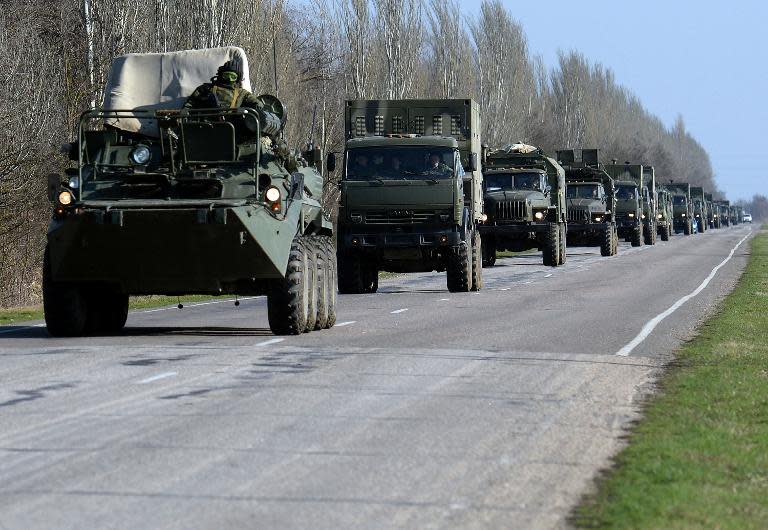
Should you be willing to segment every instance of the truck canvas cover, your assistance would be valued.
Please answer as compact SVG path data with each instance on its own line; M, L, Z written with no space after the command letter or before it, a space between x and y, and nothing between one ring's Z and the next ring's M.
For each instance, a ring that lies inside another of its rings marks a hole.
M132 110L170 110L182 108L187 97L200 85L207 82L216 75L218 67L230 60L241 64L243 75L242 85L245 90L251 90L247 58L244 51L238 47L222 47L217 48L160 53L136 54L128 54L116 57L112 62L104 94L103 107L107 109ZM155 120L130 117L121 117L110 120L108 124L123 130L154 136L159 135Z

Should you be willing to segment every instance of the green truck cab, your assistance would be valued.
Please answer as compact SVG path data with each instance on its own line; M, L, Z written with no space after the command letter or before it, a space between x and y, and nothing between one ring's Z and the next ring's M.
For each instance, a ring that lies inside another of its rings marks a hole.
M731 220L730 209L730 201L726 200L721 200L716 202L719 208L719 217L721 221L721 226L727 227L732 226Z
M658 235L661 237L662 241L669 241L671 235L673 231L672 222L673 224L673 202L671 192L662 186L657 186L657 193L658 198L657 209L657 219Z
M599 149L581 149L581 157L577 159L575 149L557 150L557 161L564 168L566 183L567 232L568 245L600 246L602 256L612 256L618 253L618 232L614 217L616 206L616 192L613 179L605 170L599 159Z
M275 334L297 334L334 325L336 272L330 216L322 208L323 175L306 159L287 150L281 138L285 117L282 105L275 96L259 95L260 108L182 110L185 92L166 102L149 80L143 97L158 104L155 110L99 108L81 114L76 141L69 145L70 159L77 164L64 177L52 175L47 183L53 207L44 259L43 293L45 317L50 335L61 336L118 332L126 325L129 295L177 295L192 294L267 295L269 326ZM133 77L133 87L151 70L173 61L178 69L168 77L209 73L200 63L215 55L211 68L233 56L246 61L239 47L157 54L132 54L114 59L109 79Z
M701 187L691 187L691 195L693 203L693 219L696 224L698 233L702 233L706 231L708 227L708 221L707 223L708 216L707 203L703 188Z
M691 197L690 184L686 183L670 181L665 187L669 190L672 195L673 209L673 228L676 234L681 232L685 235L693 234L693 206Z
M339 289L341 293L371 293L378 289L378 271L407 272L446 271L448 290L452 292L479 290L482 286L482 245L478 227L483 218L480 123L478 103L468 99L442 100L415 100L352 100L345 103L345 130L346 140L340 191L337 244L339 267Z
M619 237L635 246L646 244L655 244L655 201L652 197L652 190L655 191L655 180L650 188L644 179L645 175L643 165L629 164L614 164L605 165L606 171L613 177L617 196L616 221Z
M704 193L706 209L707 211L707 224L709 229L719 228L719 222L717 214L717 209L715 204L711 193Z
M565 172L559 164L538 148L523 144L514 144L502 148L485 151L483 161L484 202L487 219L480 226L483 251L483 265L491 266L495 263L497 250L522 251L537 248L543 251L543 265L558 266L566 261L566 231Z

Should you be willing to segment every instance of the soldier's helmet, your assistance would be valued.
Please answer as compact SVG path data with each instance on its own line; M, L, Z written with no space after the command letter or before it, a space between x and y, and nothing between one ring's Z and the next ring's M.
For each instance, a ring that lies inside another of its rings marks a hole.
M229 60L219 67L217 73L217 77L222 80L224 72L234 72L237 76L237 81L242 81L242 66L238 61Z

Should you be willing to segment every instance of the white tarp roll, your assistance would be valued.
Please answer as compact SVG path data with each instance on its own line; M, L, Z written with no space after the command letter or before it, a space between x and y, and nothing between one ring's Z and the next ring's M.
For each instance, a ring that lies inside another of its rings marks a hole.
M241 63L243 75L242 87L251 92L248 63L244 50L238 47L222 47L218 48L161 53L129 54L116 57L112 62L102 104L105 109L126 110L155 110L180 109L189 95L200 85L207 82L216 75L219 66L230 60ZM155 136L159 135L156 120L143 120L122 117L117 119L110 119L109 124L126 131Z

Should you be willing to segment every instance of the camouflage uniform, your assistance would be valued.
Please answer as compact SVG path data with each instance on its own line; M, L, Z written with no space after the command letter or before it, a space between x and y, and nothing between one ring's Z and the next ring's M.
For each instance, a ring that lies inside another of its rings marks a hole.
M229 108L248 107L256 109L262 109L262 103L250 92L236 85L232 85L219 82L201 84L188 98L184 105L185 108L197 109L206 108Z

